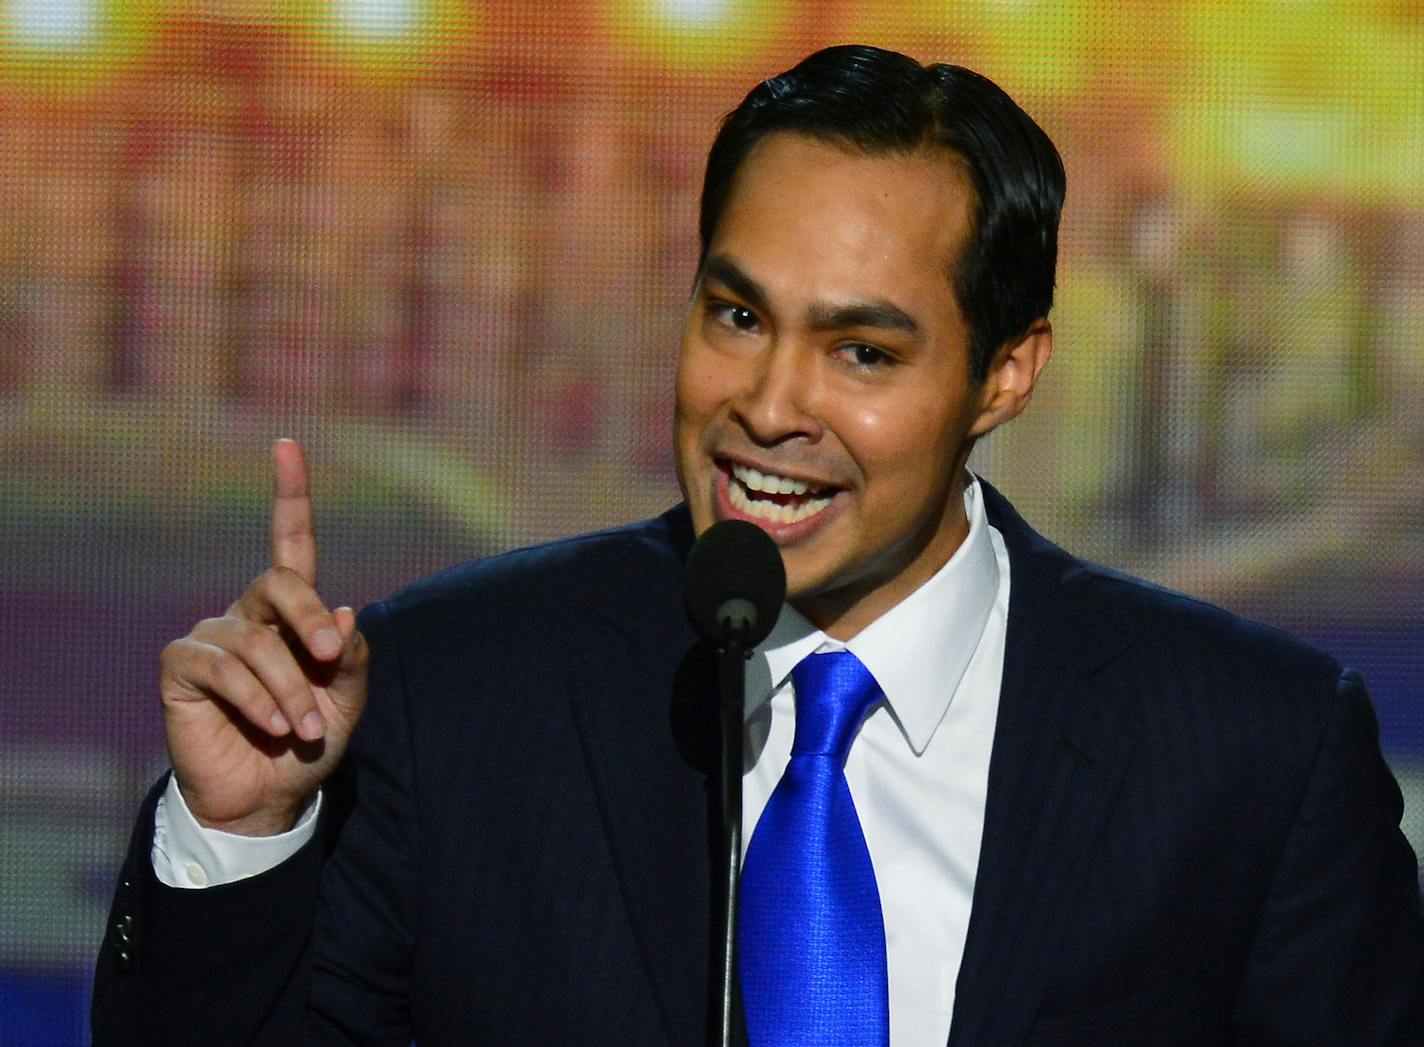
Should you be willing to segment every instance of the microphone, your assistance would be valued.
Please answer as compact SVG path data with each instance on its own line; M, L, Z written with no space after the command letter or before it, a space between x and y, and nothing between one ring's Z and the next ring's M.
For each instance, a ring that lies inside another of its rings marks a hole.
M786 590L785 568L775 543L758 526L742 520L724 520L710 527L694 545L686 561L684 602L693 626L702 637L721 650L733 645L747 651L767 637L776 623Z
M737 983L735 945L741 860L744 692L744 663L753 648L771 633L786 595L786 573L779 550L769 536L753 524L740 520L725 520L710 527L694 545L687 558L683 599L694 629L717 650L720 703L720 798L723 828L724 858L720 919L722 930L720 1022L708 1029L712 1047L740 1047L747 1042Z

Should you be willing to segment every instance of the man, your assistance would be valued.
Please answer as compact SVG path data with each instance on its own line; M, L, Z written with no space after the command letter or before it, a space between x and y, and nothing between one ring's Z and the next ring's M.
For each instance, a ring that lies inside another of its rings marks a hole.
M1049 139L996 86L970 72L867 48L831 48L756 88L725 123L710 154L701 215L702 258L679 361L675 445L685 505L656 520L456 567L362 613L326 609L317 593L305 464L295 444L278 444L272 567L231 608L164 651L161 695L175 775L154 788L134 836L95 983L95 1042L699 1043L717 1011L709 993L716 850L712 669L681 614L681 564L692 539L719 519L749 519L774 537L788 570L788 607L748 667L743 984L752 1043L1424 1043L1424 941L1414 857L1399 831L1400 795L1380 755L1370 704L1356 676L1276 632L1071 558L1039 537L964 465L975 440L1023 410L1046 360L1063 171ZM861 688L858 711L831 731L850 748L810 752L796 723L820 716L821 668L835 663ZM809 826L795 796L810 775L836 797L835 827ZM822 893L818 831L850 888Z

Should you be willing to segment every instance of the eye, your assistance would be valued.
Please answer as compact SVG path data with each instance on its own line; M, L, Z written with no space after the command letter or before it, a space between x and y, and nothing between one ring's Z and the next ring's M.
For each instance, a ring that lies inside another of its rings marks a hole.
M720 323L735 330L746 333L755 331L758 325L757 315L745 307L731 303L713 300L708 302L708 313Z
M875 346L863 343L850 343L836 348L834 356L858 369L869 370L884 367L896 362L895 358L883 350Z

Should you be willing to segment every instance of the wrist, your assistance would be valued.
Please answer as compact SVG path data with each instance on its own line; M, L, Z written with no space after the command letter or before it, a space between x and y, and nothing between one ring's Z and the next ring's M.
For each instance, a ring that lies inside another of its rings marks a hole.
M188 807L175 775L168 783L155 808L152 862L159 881L173 888L199 888L216 886L263 874L296 854L315 834L322 800L320 789L316 792L291 831L272 835L245 835L202 826ZM264 831L281 822L272 814L236 827L255 832ZM220 819L219 825L230 826L240 819Z
M289 802L273 803L251 811L233 812L212 809L205 801L201 790L195 789L175 776L175 784L184 805L194 821L202 828L232 835L255 838L277 836L291 831L311 804L312 796L302 797Z
M273 810L265 810L229 819L208 818L190 804L194 819L203 828L246 837L267 837L280 835L291 831L298 821L305 804Z

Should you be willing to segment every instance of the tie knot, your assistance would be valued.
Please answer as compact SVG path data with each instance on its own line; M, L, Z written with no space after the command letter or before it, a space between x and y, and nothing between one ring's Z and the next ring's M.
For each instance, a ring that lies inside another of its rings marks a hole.
M871 673L855 655L846 649L806 656L792 670L796 711L795 732L791 756L820 754L834 757L843 765L854 735L870 709L882 696L881 689Z

